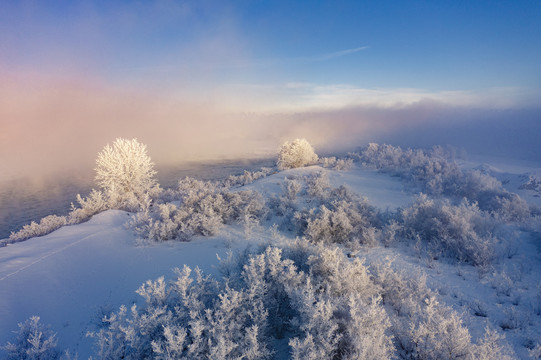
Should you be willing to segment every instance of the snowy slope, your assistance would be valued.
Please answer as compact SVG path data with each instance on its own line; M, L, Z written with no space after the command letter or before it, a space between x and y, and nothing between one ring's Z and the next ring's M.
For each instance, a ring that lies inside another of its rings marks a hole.
M95 216L87 223L64 227L46 236L35 238L0 249L0 344L4 344L13 337L12 331L17 329L17 324L34 315L40 316L43 323L48 324L58 333L59 347L77 351L82 359L92 354L92 340L84 336L102 316L118 309L121 304L130 304L141 299L135 292L144 281L172 275L171 269L186 264L193 268L198 266L208 273L215 273L216 253L223 256L232 245L236 247L245 245L242 232L227 227L215 238L198 238L190 242L168 242L164 244L137 246L134 235L124 227L130 215L126 212L110 210ZM349 172L339 172L313 166L306 168L287 170L262 179L242 188L258 190L266 196L281 193L280 181L289 176L300 177L319 172L327 173L333 187L346 184L359 193L366 194L371 202L384 208L402 206L410 202L411 195L405 193L399 180L373 171L359 169ZM264 232L252 238L265 238Z
M462 162L462 167L466 169L476 169L488 174L498 179L507 190L516 193L529 203L541 207L541 185L535 188L526 186L531 176L537 182L541 181L541 163L537 163L532 161L522 160L518 160L510 158L500 157L490 157L474 156Z
M223 256L230 248L242 248L253 241L245 240L243 230L238 226L227 226L215 237L197 237L190 242L169 242L153 245L137 246L134 234L124 226L130 215L126 212L110 210L95 216L87 223L64 227L48 235L0 248L0 344L4 344L12 338L11 331L16 330L18 324L33 315L39 315L43 323L50 324L58 336L60 349L69 349L85 359L92 354L93 340L85 337L86 332L94 329L102 316L118 309L121 304L131 304L142 300L135 292L145 280L172 275L171 269L186 264L193 268L198 266L208 273L217 274L216 254ZM488 324L500 330L506 321L514 321L516 326L506 330L506 336L520 359L527 356L527 347L535 346L535 339L541 339L541 319L531 311L541 299L541 258L530 237L520 236L510 257L495 265L484 274L469 265L459 265L444 261L429 262L416 254L412 247L404 244L389 248L363 248L359 253L370 267L394 258L392 267L410 274L426 273L428 286L439 293L442 301L463 313L465 323L475 339L483 335L483 330ZM268 176L241 188L257 190L267 197L282 193L281 183L284 178L298 178L319 172L326 173L333 187L347 185L355 192L368 198L369 202L381 209L393 209L410 205L413 194L407 192L399 179L373 171L355 167L349 171L336 171L315 166L305 168L288 170ZM260 227L249 237L261 241L272 241L268 230ZM510 278L510 285L501 281ZM504 173L492 169L492 174Z
M188 243L173 242L154 246L137 247L132 233L123 226L128 219L128 212L110 210L95 216L87 223L62 228L46 236L7 246L0 250L0 343L5 344L12 336L11 331L16 330L18 322L22 322L33 315L39 315L43 324L50 324L58 335L60 348L68 348L78 352L81 358L87 358L91 353L93 340L85 337L86 332L93 329L92 325L104 315L118 309L121 304L130 304L141 299L135 292L144 281L164 275L170 277L172 269L186 264L192 267L198 266L208 273L216 271L212 266L217 263L216 254L224 255L231 243L226 237L198 239Z
M255 183L244 186L243 189L252 189L260 192L265 196L274 195L278 195L282 193L281 184L285 178L300 178L310 176L318 173L322 173L328 176L331 187L337 187L345 185L355 192L367 198L370 204L382 209L388 208L393 209L411 204L412 199L412 194L405 191L403 183L397 178L380 173L375 170L364 169L359 167L354 167L348 171L337 171L314 165L309 167L285 170L267 177L259 180Z

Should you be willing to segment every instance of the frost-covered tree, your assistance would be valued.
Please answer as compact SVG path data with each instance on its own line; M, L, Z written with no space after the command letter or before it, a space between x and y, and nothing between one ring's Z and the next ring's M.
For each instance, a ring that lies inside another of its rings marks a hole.
M117 137L112 146L108 145L98 154L96 172L96 180L99 186L102 187L110 203L111 207L129 210L136 210L140 204L144 202L146 195L156 184L154 177L156 172L153 168L153 164L147 153L146 145L140 143L135 139L129 140Z
M318 161L318 157L315 153L313 148L306 139L296 139L290 142L285 142L280 148L277 163L278 168L282 170L301 167L315 163Z

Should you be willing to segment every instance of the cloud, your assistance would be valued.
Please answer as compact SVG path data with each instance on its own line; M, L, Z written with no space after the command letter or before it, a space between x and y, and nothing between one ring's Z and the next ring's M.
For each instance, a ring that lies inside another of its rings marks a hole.
M344 84L335 84L325 85L310 83L289 82L284 84L226 84L215 87L214 94L217 101L221 101L224 107L234 111L238 108L248 112L270 113L277 112L303 112L333 110L354 107L369 107L392 108L414 105L421 102L433 102L449 106L466 107L475 107L491 109L502 109L541 106L541 94L539 90L515 87L501 88L491 88L480 90L429 91L421 89L409 88L390 88L370 89Z
M317 61L323 61L345 56L359 52L368 49L367 45L361 47L353 48L335 52L325 54L307 58L305 58L306 60Z
M238 67L251 68L265 68L280 67L294 65L298 65L328 61L337 58L346 56L368 49L367 45L360 47L342 50L334 52L304 56L271 58L261 59L254 59L241 63L237 63Z

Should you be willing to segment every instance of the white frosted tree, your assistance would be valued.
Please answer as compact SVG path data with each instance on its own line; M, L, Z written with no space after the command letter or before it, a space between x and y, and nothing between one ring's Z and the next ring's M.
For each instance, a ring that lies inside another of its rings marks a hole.
M156 172L153 168L153 164L147 153L146 145L140 143L135 139L129 140L121 138L117 138L111 146L108 143L98 155L96 162L96 180L99 186L102 187L111 207L129 210L136 210L145 203L149 191L157 185L154 177Z
M296 139L292 141L283 143L280 148L277 163L278 168L282 170L301 167L313 164L318 161L318 157L314 151L313 147L308 142L306 139Z

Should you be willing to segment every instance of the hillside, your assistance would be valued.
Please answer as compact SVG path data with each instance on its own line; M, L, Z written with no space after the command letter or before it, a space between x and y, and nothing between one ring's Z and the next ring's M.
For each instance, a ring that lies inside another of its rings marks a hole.
M92 355L111 356L121 346L129 357L138 358L137 346L168 354L184 329L187 341L177 351L188 351L195 342L193 322L180 323L184 315L157 315L154 329L170 329L175 336L159 335L152 345L140 322L128 309L136 302L141 316L152 314L157 308L173 309L177 301L193 311L190 304L178 300L178 281L190 278L172 269L197 268L217 279L217 285L200 284L210 292L203 295L190 286L182 290L202 300L215 317L198 320L238 329L243 335L234 339L212 332L216 347L202 351L224 351L224 359L240 351L249 358L305 358L315 351L360 358L402 357L432 359L452 348L449 358L499 358L527 358L541 338L541 265L539 233L539 196L533 180L540 169L521 167L521 171L471 162L459 162L465 178L472 172L484 182L495 179L489 190L469 192L466 201L446 191L445 176L441 191L423 195L443 171L422 176L410 174L402 164L367 162L364 152L346 169L327 163L302 168L232 177L226 187L184 179L178 189L165 194L144 214L108 209L79 224L64 226L52 233L0 248L0 344L14 341L17 325L35 314L57 334L58 347L85 359ZM521 214L509 192L517 192L531 206L527 215ZM119 337L121 326L132 325L136 340L130 345ZM245 320L240 314L254 303L267 309ZM230 297L229 312L241 311L235 319L223 319L224 299ZM184 228L175 222L187 203L196 211L182 218ZM120 309L126 304L129 315L117 313L118 321L102 321ZM489 195L499 199L510 199L505 208L495 206ZM104 348L103 336L116 336L109 350ZM255 275L257 262L266 275ZM283 296L284 305L274 303ZM273 274L279 267L282 277ZM85 335L94 331L94 339ZM223 276L229 280L224 288Z

